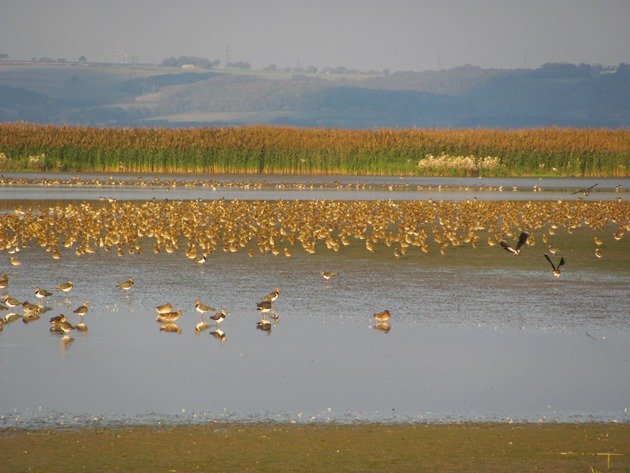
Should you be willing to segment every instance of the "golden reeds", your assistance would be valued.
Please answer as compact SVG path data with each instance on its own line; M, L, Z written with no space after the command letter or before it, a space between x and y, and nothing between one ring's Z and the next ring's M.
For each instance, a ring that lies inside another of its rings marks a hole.
M480 129L447 130L393 129L367 130L315 129L259 126L224 128L161 129L143 128L104 128L17 124L1 124L0 132L0 168L4 170L43 170L54 171L252 173L331 174L356 174L467 175L481 172L485 175L628 176L630 165L630 130L557 128L510 130ZM474 168L438 168L418 165L427 155L493 157L487 163L476 158Z

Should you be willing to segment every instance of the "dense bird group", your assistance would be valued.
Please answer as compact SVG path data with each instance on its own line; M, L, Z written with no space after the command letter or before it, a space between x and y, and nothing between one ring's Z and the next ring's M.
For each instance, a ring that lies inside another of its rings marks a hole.
M234 252L245 251L252 257L258 252L292 257L294 248L300 247L309 255L323 248L336 252L347 246L359 244L369 252L391 251L398 259L414 249L420 254L435 251L447 256L449 249L461 247L499 246L516 256L539 240L547 247L543 254L551 265L554 277L559 277L566 260L562 255L556 266L547 253L554 255L561 250L552 243L560 227L571 233L584 226L599 232L593 239L597 259L605 258L602 248L607 233L618 242L630 228L630 203L618 201L533 201L525 202L468 200L455 202L415 201L171 201L75 203L58 204L48 208L17 208L10 212L0 214L0 255L6 251L11 265L20 266L19 252L35 244L44 248L56 261L72 252L78 256L99 251L115 251L119 256L142 253L148 246L155 253L174 253L180 250L191 262L204 263L214 251ZM20 317L26 323L39 319L50 307L17 299L9 294L3 294L0 309L7 310L22 306L22 315L12 311L0 319L0 329ZM226 334L218 327L228 315L227 309L218 310L205 321L204 316L216 310L197 299L193 305L202 318L195 326L195 334L214 326L213 335L224 343ZM256 308L261 316L256 328L269 333L279 318L273 304L280 295L279 287L257 301ZM62 313L50 319L51 331L62 333L68 341L71 330L88 330L83 320L89 309L87 301L72 312L81 322L75 323ZM160 331L180 333L177 322L184 312L167 303L156 307ZM375 314L374 328L387 333L391 328L389 310ZM33 296L42 302L53 294L45 288L36 287ZM129 291L134 287L135 279L129 278L115 285L120 291ZM64 295L74 288L74 281L64 281L55 286ZM339 276L336 271L324 271L319 274L327 281ZM6 289L10 280L6 273L0 276L0 289Z
M56 261L71 251L78 255L93 253L100 249L115 252L119 255L142 253L148 247L155 253L173 253L181 248L188 259L202 264L215 251L235 252L246 251L251 257L258 252L292 257L296 247L312 254L323 247L335 252L352 244L361 244L369 253L383 247L399 258L414 248L423 253L437 250L445 256L451 248L470 246L476 248L486 240L491 247L509 237L515 238L515 229L527 229L529 245L535 244L536 232L549 247L558 227L564 227L569 234L584 226L602 233L611 232L617 241L630 229L630 203L611 201L554 201L502 202L473 200L454 202L414 201L166 201L59 204L49 208L18 208L13 212L0 214L0 253L7 250L12 266L22 263L16 254L22 249L35 244L42 246ZM134 280L121 283L121 289L129 289ZM520 251L519 245L512 247L505 243L504 248Z

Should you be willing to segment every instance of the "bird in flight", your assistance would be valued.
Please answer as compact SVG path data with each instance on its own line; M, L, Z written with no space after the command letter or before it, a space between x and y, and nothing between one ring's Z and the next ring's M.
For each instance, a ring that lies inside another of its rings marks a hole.
M564 265L565 261L564 257L561 258L557 266L553 263L550 257L545 253L544 255L545 257L551 265L553 269L553 275L557 278L559 278L561 274L560 267Z
M520 249L526 242L530 234L526 232L521 232L517 243L516 248L509 245L503 240L499 241L500 246L506 250L512 253L516 256L516 255L520 254Z
M598 184L599 183L595 183L595 184L585 189L577 190L579 191L572 192L572 195L582 193L586 196L588 196L593 188L597 186Z

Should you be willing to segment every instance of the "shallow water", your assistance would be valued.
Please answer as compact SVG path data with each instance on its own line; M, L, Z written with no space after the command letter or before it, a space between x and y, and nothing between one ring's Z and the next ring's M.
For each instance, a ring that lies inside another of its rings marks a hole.
M560 279L554 279L539 251L532 247L517 258L495 248L465 249L446 256L413 253L398 260L382 248L372 255L353 245L337 253L322 250L313 255L296 250L293 257L217 252L203 266L187 260L182 253L117 257L108 252L76 257L69 251L56 263L42 250L33 247L21 252L22 266L1 268L10 275L10 294L34 302L33 289L38 286L50 289L69 278L76 284L70 295L54 295L43 302L54 309L32 323L12 322L0 334L0 426L83 425L93 423L131 423L280 420L294 422L325 421L418 421L557 420L575 422L594 420L628 422L630 379L630 254L627 238L608 248L606 261L572 253ZM57 334L48 333L48 318L61 312L79 319L70 312L85 300L92 306L85 318L89 332L72 334L74 341L64 346ZM227 307L229 316L221 325L227 337L223 345L206 331L196 336L193 328L200 318L192 303L198 298L215 307ZM280 319L269 334L256 329L256 302L275 287L283 288L275 305ZM168 301L184 310L180 334L160 332L153 307ZM389 334L370 328L373 313L388 308L393 315ZM129 276L137 282L127 294L114 287ZM340 271L339 277L328 282L320 277L323 270ZM585 232L572 238L592 238Z
M579 199L600 200L626 199L630 188L630 179L618 178L465 178L375 176L319 176L313 177L265 175L199 175L163 174L155 175L117 174L113 176L102 174L5 173L2 177L10 179L27 179L33 182L44 180L73 181L78 178L84 183L80 186L74 185L8 185L0 186L2 199L26 201L45 199L51 201L111 199L126 200L168 199L172 200L217 199L262 200L292 199L308 200L323 199L346 200L461 200L473 199L486 200L575 200ZM588 197L577 192L597 184ZM186 182L201 184L195 187L186 187ZM85 185L91 181L97 181L103 185Z

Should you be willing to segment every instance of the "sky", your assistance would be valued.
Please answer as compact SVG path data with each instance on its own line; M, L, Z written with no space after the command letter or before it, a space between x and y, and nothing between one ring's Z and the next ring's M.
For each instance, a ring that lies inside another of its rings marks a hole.
M273 63L280 67L313 66L320 68L341 66L362 70L433 70L470 64L486 68L504 68L537 67L548 62L585 63L611 65L630 62L630 0L264 0L0 0L0 51L15 59L38 57L65 58L72 61L83 55L90 61L115 62L117 49L131 61L158 63L167 57L183 55L233 61L247 61L257 70Z

